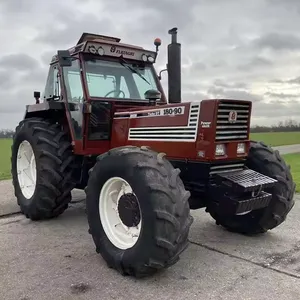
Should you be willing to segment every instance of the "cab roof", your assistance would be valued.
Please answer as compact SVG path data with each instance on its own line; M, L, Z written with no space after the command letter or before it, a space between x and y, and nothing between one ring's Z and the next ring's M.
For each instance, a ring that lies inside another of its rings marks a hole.
M97 56L118 57L122 56L125 59L142 61L154 63L156 59L156 52L154 51L145 50L143 47L122 43L120 43L121 39L120 38L83 32L77 43L74 47L68 49L70 55L74 55L80 52L93 54ZM57 62L57 55L54 55L52 59L51 63Z

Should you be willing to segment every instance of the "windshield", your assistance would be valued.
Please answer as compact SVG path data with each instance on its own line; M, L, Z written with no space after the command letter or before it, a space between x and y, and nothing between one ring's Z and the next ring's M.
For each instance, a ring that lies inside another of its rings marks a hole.
M106 61L92 58L94 59L86 59L85 63L87 83L89 94L92 97L121 98L125 98L146 100L144 95L146 91L153 89L158 90L154 75L151 66L140 65L121 59L118 61Z

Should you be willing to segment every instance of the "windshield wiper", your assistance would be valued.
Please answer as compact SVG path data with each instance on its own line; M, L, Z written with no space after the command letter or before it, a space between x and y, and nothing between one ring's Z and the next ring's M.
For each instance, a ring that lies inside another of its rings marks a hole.
M146 82L150 85L151 85L149 81L140 73L136 70L130 66L126 64L130 64L122 57L120 57L120 61L119 61L121 65L130 70L134 73L136 74Z

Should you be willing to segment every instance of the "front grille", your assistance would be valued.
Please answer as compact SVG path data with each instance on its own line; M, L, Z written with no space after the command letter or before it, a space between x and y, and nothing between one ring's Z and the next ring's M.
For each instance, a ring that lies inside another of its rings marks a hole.
M240 160L242 161L219 164L212 165L210 168L209 174L210 176L211 177L216 174L229 173L227 172L239 171L243 170L245 165L245 161L244 160Z
M220 142L223 141L230 141L243 140L248 138L248 125L250 114L250 103L246 103L239 102L239 103L232 101L221 101L218 107L217 117L216 136L215 140ZM236 113L237 117L235 122L230 122L229 119L230 113L234 111Z

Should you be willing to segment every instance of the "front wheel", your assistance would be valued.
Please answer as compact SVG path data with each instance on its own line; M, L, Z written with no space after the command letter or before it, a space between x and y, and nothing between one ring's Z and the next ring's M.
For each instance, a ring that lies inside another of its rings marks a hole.
M214 211L209 211L211 215L216 221L217 224L221 225L231 231L246 234L252 234L263 233L278 226L285 221L287 215L290 211L294 204L295 183L294 182L290 170L277 150L274 150L261 142L251 142L251 145L246 163L248 168L275 179L279 182L275 186L266 190L266 192L272 194L272 198L268 206L262 209L252 211L246 214L241 215L227 216L221 214Z
M179 170L174 168L163 156L145 147L140 148L128 146L114 149L103 155L99 156L97 162L91 171L86 191L86 201L88 221L97 252L101 254L109 266L117 270L124 275L131 275L137 277L142 277L153 274L159 270L172 265L178 261L179 255L188 245L188 233L192 222L192 218L189 213L189 206L188 201L190 193L185 190L179 175Z

